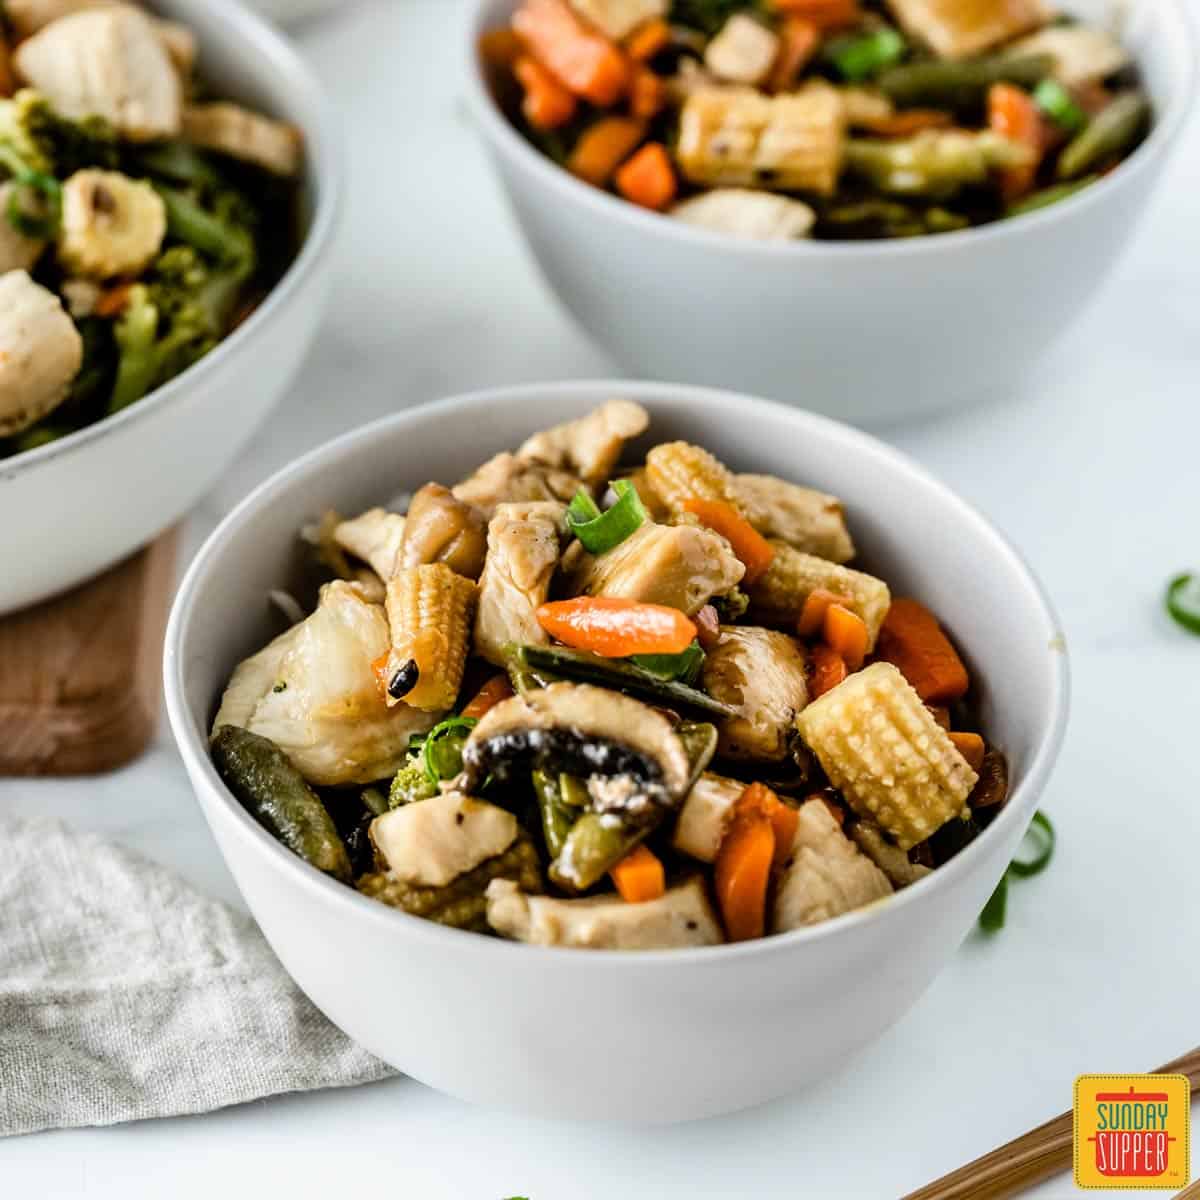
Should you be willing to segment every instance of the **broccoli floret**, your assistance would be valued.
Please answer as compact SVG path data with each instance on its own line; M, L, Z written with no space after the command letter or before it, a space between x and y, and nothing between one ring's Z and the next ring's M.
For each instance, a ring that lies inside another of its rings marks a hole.
M232 191L217 192L210 205L204 205L186 192L160 185L155 185L166 206L167 230L170 237L191 247L217 262L237 267L248 275L253 269L256 257L254 237L247 226L252 213L245 198Z
M116 168L120 153L117 136L110 124L101 117L88 117L76 122L56 114L44 96L31 89L24 89L8 100L0 100L0 164L11 174L18 177L31 173L64 179L84 167Z
M417 801L431 798L437 794L439 788L430 778L425 769L422 757L419 752L416 756L410 756L405 766L401 767L394 777L389 790L389 806L396 808Z

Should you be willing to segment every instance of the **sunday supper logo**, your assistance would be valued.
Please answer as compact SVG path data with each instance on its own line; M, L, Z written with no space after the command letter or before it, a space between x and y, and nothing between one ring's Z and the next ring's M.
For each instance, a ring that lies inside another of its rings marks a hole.
M1091 1189L1180 1189L1187 1184L1190 1172L1190 1082L1185 1075L1081 1075L1076 1080L1074 1094L1074 1177L1077 1187Z

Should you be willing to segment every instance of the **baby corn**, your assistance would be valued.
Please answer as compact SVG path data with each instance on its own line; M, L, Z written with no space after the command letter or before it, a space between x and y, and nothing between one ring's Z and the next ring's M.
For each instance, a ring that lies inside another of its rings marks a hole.
M905 851L925 840L950 819L964 814L966 802L978 777L898 670L887 663L877 663L853 675L801 711L796 726L832 782L856 812L875 821Z
M646 479L655 494L674 516L684 512L683 504L690 499L713 500L737 506L734 496L733 477L723 464L704 448L681 441L658 445L647 454L645 472Z

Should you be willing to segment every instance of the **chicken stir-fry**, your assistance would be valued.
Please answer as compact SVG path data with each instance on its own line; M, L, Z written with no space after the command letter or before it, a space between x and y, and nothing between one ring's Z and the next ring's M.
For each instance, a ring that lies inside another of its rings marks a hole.
M1040 0L518 0L509 26L483 35L480 52L499 103L533 144L580 179L641 206L714 233L770 241L904 237L955 231L1048 206L1092 184L1135 150L1150 125L1151 107L1126 49L1111 30L1065 17Z
M859 567L838 498L768 474L735 474L709 449L680 440L653 445L639 462L628 452L650 423L639 405L618 400L534 436L452 488L432 480L414 492L403 513L376 506L350 519L326 512L304 534L329 578L313 611L234 670L213 725L213 759L229 788L269 831L312 865L382 903L449 926L540 945L628 950L712 945L798 930L882 901L919 881L976 836L1005 802L1004 758L975 728L967 668L932 612Z
M0 458L40 447L117 412L186 370L231 333L278 281L294 254L298 234L296 200L303 156L302 137L294 127L229 102L208 100L206 85L194 75L196 39L189 29L120 0L13 0L0 6L0 60L12 69L0 74L0 291L10 302L0 304Z

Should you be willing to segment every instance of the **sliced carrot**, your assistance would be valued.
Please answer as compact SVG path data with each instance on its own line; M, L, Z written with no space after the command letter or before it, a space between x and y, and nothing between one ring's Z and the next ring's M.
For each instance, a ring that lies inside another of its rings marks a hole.
M487 31L480 36L478 44L479 53L484 63L491 67L511 69L524 51L523 44L517 34L510 28L501 28Z
M885 117L878 117L858 122L861 126L876 136L885 137L907 137L926 130L946 128L954 124L953 115L942 110L914 108L891 114Z
M487 681L463 709L460 716L478 720L497 704L514 694L507 675L497 674Z
M377 685L381 694L385 700L387 699L388 677L388 665L390 658L390 651L384 653L370 663L371 669L376 679Z
M610 875L618 892L627 903L640 903L657 899L665 894L665 871L662 863L655 854L644 845L639 845L610 869Z
M944 704L961 698L969 688L969 676L962 661L932 613L916 600L898 597L893 601L881 630L875 656L896 666L926 704Z
M626 52L630 58L638 62L648 62L671 42L671 30L669 24L661 18L655 18L641 25L624 42Z
M577 176L596 186L604 187L620 165L634 150L645 136L645 124L641 121L626 117L606 117L595 122L582 133L567 163L569 170Z
M681 654L697 636L696 625L679 610L661 605L640 603L619 597L581 596L571 599L543 604L536 610L536 618L543 629L558 641L575 648L588 650L605 657L625 657L637 654Z
M742 582L748 586L754 584L768 568L774 556L774 549L749 523L741 514L729 504L722 501L698 499L688 499L683 502L683 508L698 517L701 523L726 538L735 554L745 567L745 572Z
M110 318L115 317L122 313L127 306L132 287L131 283L126 282L111 287L101 292L95 303L93 311L96 316L103 318Z
M575 96L558 81L556 77L536 60L528 55L523 55L514 62L513 73L524 89L522 112L531 125L538 129L547 130L561 127L571 120L576 112L577 102Z
M982 767L986 750L983 738L979 734L968 732L951 732L949 736L954 745L973 771L978 773Z
M851 599L824 589L819 588L811 592L803 604L797 624L797 633L803 637L812 637L820 635L823 629L826 613L830 605L836 603L848 608L854 603Z
M575 94L602 108L615 104L625 92L629 81L629 65L620 49L601 33L581 20L565 0L524 0L512 17L512 27L535 57L555 75L562 84Z
M705 604L693 618L696 625L698 640L702 649L709 650L713 648L718 644L720 637L720 625L719 616L715 607L710 604Z
M939 725L949 733L951 730L951 715L949 710L946 706L930 705L926 705L929 711Z
M861 617L840 603L831 603L826 610L823 629L825 641L844 661L849 671L855 671L861 668L868 652L869 634L866 624Z
M615 181L618 191L630 202L653 211L663 211L674 201L678 189L674 171L667 149L660 143L651 142L639 149L616 173Z
M765 931L766 898L776 851L776 836L770 816L755 807L742 808L740 800L738 810L721 842L715 863L714 880L718 902L728 939L735 942L762 937Z
M1046 144L1046 132L1043 120L1034 101L1023 89L1009 83L995 83L988 90L988 120L990 129L1026 147L1035 155L1033 161L1026 165L1007 168L1000 173L1000 187L1005 200L1012 201L1031 191L1035 183L1038 165Z
M814 24L822 32L857 25L863 16L856 0L771 0L771 5L777 12L806 19Z
M846 663L835 650L824 642L818 642L811 648L811 664L810 693L812 699L817 699L845 680L849 672Z
M780 47L767 84L772 91L784 91L793 87L801 71L812 59L821 44L821 29L812 21L802 16L786 16L779 26Z
M634 71L631 79L629 99L630 111L633 116L643 119L648 119L657 115L666 105L668 97L668 88L665 80L647 67L638 66Z

